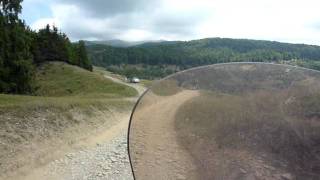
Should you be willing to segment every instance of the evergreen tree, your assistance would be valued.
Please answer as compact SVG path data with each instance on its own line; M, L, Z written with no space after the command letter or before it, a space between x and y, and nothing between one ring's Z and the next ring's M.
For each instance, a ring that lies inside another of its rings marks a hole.
M73 45L65 34L60 32L57 27L53 26L52 28L48 25L37 33L29 29L22 20L20 20L18 16L22 9L21 4L22 0L0 0L0 93L31 93L33 89L32 87L35 68L34 64L39 64L48 61L61 61L80 66L88 70L92 70L91 64L87 56L84 42L80 42L76 45Z
M92 69L93 69L91 64L87 55L87 53L84 41L79 41L77 50L78 64L79 66L84 68L85 69L92 71Z
M22 0L0 0L0 17L0 24L1 28L0 33L0 43L1 41L0 50L1 54L0 63L1 67L0 68L1 77L0 75L0 92L13 93L23 93L32 91L33 69L32 60L32 56L30 52L30 39L26 31L25 24L18 17L19 12L20 14L22 8L21 5Z
M62 61L71 64L79 66L91 71L92 67L90 62L88 58L84 42L82 41L76 44L72 44L69 39L64 33L59 33L58 27L52 26L52 30L48 24L45 29L40 29L36 35L35 46L33 49L34 58L36 63L42 63L48 61Z

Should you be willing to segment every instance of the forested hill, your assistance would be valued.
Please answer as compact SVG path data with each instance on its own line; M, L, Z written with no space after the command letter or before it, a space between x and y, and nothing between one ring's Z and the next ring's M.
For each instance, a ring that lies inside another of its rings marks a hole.
M126 41L115 39L114 40L102 41L85 41L85 44L88 45L95 45L99 44L103 45L107 45L115 47L130 47L139 45L149 42L147 41ZM155 42L162 42L160 41L152 41Z
M198 66L217 63L234 62L286 62L295 63L295 65L299 65L315 69L320 69L320 46L297 44L293 44L270 41L239 39L217 38L210 38L201 40L185 41L167 41L155 43L147 43L132 47L124 48L120 48L109 46L96 44L87 46L89 57L95 65L107 67L110 70L130 76L135 75L150 79L164 76L177 71L188 68Z

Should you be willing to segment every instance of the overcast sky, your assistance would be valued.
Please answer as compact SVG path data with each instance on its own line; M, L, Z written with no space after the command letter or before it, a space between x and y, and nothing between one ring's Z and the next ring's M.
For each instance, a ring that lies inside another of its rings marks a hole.
M320 0L24 0L22 18L34 29L38 29L43 27L47 24L55 24L73 40L85 39L86 40L100 40L119 39L131 41L150 40L187 40L211 37L217 37L240 38L270 40L297 43L315 44L320 45Z

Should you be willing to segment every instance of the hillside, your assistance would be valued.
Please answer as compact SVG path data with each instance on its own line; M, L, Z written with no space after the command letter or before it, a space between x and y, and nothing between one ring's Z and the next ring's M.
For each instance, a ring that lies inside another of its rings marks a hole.
M1 144L0 149L0 179L6 179L15 174L19 174L42 165L56 157L57 154L68 149L79 141L96 133L104 131L115 124L119 119L123 113L128 114L133 104L127 97L136 97L137 93L135 89L114 82L105 78L101 70L92 72L61 62L52 62L44 64L37 68L36 75L37 73L36 83L38 88L35 93L36 96L28 96L0 94L0 140Z
M141 76L144 78L152 79L162 77L187 68L204 65L229 62L265 62L288 63L315 69L319 69L320 53L320 47L311 45L282 43L281 42L240 39L216 38L210 38L201 40L185 41L171 41L147 43L127 48L121 48L98 44L87 46L88 54L89 58L94 65L106 67L111 71L130 76Z
M107 79L102 75L97 72L93 73L78 67L59 62L54 62L50 63L47 63L43 65L38 69L36 79L37 85L38 87L35 94L39 96L52 96L56 97L63 96L71 96L92 97L90 96L118 97L135 96L136 92L130 87L115 83Z
M98 104L102 105L111 102L117 102L120 97L133 97L137 95L137 91L130 87L112 82L113 81L106 79L99 71L90 72L78 67L61 62L50 62L42 65L37 69L36 83L37 89L34 96L0 94L0 110L9 109L15 110L27 109L31 110L33 109L50 107L63 108L76 105L82 105L87 106L91 104Z
M157 41L125 41L117 39L113 39L115 40L99 41L85 41L86 45L106 45L116 47L130 47L140 45L147 43L155 43L162 42L161 40Z
M41 28L36 31L26 25L25 20L21 19L20 13L22 12L22 0L17 1L1 1L0 4L1 8L0 9L0 93L13 94L29 95L34 93L34 78L36 74L36 67L46 62L59 61L65 62L92 71L92 65L88 58L84 41L80 41L72 44L67 35L59 30L55 25L51 26L48 24L43 28Z

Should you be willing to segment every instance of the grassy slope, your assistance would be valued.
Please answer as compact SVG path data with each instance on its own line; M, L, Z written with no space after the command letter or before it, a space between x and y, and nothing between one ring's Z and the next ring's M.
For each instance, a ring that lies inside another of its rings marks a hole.
M82 106L106 104L119 104L124 103L117 98L126 97L131 97L137 95L137 91L130 87L115 83L105 78L100 74L96 72L93 73L77 67L58 62L43 64L38 70L36 80L38 87L37 91L34 93L38 96L32 96L10 95L0 94L0 109L15 108L35 109L38 108L53 107L66 109L70 106Z
M56 62L43 65L40 69L37 74L37 81L40 88L36 92L37 95L46 96L85 96L94 96L121 97L125 97L134 96L138 93L133 89L127 86L122 85L114 83L104 77L98 73L92 73L77 67L72 66L62 63L58 63Z
M95 71L100 73L103 74L107 74L109 76L119 79L123 81L126 81L125 76L119 75L121 74L116 74L112 72L106 70L106 68L94 66L94 69L97 70ZM140 84L147 88L151 87L151 86L153 82L152 80L143 79L139 79L141 80L141 83Z
M131 110L133 103L124 99L126 97L131 97L137 95L136 89L112 82L96 71L90 72L77 67L57 62L45 64L38 69L36 81L39 87L34 96L10 95L0 94L0 179L7 179L6 175L17 171L19 167L33 168L38 165L36 157L51 158L46 156L66 146L71 145L70 142L75 142L100 128L108 127L115 123L117 114ZM46 141L52 141L51 145L46 145Z

